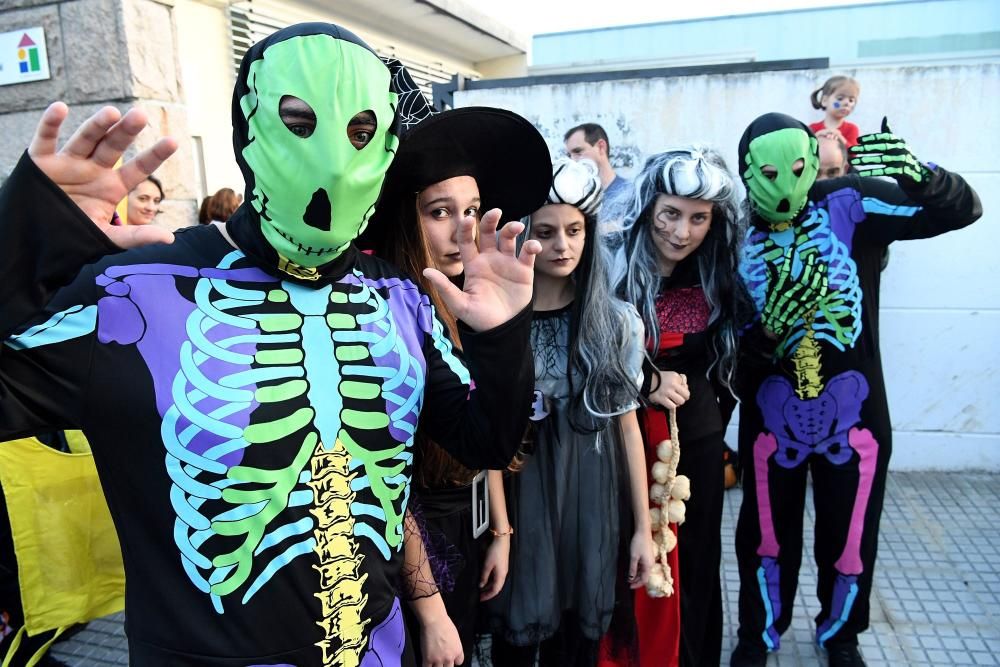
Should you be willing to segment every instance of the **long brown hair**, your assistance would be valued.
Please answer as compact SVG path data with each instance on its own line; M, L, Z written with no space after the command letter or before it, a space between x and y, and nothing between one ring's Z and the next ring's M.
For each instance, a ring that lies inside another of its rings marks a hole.
M399 208L401 218L392 233L384 235L383 247L374 248L376 255L398 267L428 295L454 346L461 350L456 318L443 301L438 290L423 276L423 269L432 267L433 263L417 210L417 194L413 193ZM464 485L470 483L476 472L467 468L452 457L439 445L428 437L424 429L418 426L414 440L416 450L414 478L417 484L426 488Z

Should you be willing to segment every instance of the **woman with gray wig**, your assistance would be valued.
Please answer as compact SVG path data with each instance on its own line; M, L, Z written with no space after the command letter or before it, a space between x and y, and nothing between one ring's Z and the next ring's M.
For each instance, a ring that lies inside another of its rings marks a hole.
M530 216L524 235L543 246L535 267L531 343L535 361L535 401L530 431L522 450L519 472L511 476L508 500L516 532L511 547L510 572L504 589L489 605L494 632L492 651L493 665L528 665L597 667L600 641L606 632L619 639L628 634L631 605L629 591L646 584L653 557L642 439L636 417L643 353L643 328L635 309L613 296L596 221L602 189L596 166L590 160L560 160L553 165L553 182L546 204Z
M736 273L741 236L735 183L718 151L704 146L689 146L651 156L634 182L634 195L621 212L623 244L616 252L611 275L619 295L638 309L647 331L647 363L643 392L650 405L640 415L649 463L657 461L656 446L669 438L666 409L677 408L678 427L684 441L677 473L691 479L691 498L687 501L686 520L678 527L680 596L652 599L643 590L636 593L636 615L642 665L655 655L658 664L702 665L719 664L722 632L720 569L724 431L732 407L730 385L735 369L737 333L752 312L749 298Z

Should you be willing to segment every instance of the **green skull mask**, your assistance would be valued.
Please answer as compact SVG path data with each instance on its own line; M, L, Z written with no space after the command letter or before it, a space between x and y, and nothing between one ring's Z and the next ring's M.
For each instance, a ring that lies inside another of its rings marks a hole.
M336 258L363 230L371 216L398 141L391 129L397 97L390 89L390 71L373 52L355 42L325 34L295 36L269 45L246 67L246 92L239 99L239 108L246 131L245 145L237 145L249 187L248 202L259 216L262 234L281 257L303 267L318 267ZM281 100L289 95L305 102L315 113L316 125L310 136L300 136L287 127L278 113ZM348 137L348 124L355 115L368 110L375 116L377 128L368 144L357 150Z
M744 157L745 169L742 175L750 198L758 214L770 223L783 223L793 220L806 206L809 191L816 179L819 168L817 141L810 133L797 127L786 127L757 136L750 141ZM772 178L764 174L764 167L772 167L778 171ZM793 167L799 159L804 163L800 174L795 174Z

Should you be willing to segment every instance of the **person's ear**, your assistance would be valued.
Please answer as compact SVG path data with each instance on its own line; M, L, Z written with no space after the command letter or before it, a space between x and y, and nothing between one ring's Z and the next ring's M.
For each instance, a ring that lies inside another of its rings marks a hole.
M603 139L599 139L596 145L597 145L605 157L609 158L608 145L607 141Z

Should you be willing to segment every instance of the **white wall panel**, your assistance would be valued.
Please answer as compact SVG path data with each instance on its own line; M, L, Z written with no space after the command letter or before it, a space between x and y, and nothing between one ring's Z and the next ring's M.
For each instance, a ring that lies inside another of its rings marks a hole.
M883 275L881 324L883 359L895 431L893 469L976 468L1000 470L1000 167L1000 123L995 109L1000 108L1000 65L983 64L930 67L870 68L853 71L863 86L857 113L850 118L865 131L877 130L884 114L889 116L893 130L907 139L917 156L965 174L983 198L985 217L972 227L933 239L893 244L890 265ZM832 72L823 71L793 71L600 82L461 91L455 95L455 106L485 105L507 108L524 115L540 129L554 155L562 152L562 135L570 126L589 121L601 122L610 135L614 159L625 176L633 175L648 155L678 143L701 141L717 145L734 168L738 140L749 120L767 111L782 111L810 121L820 117L807 103L808 94Z

